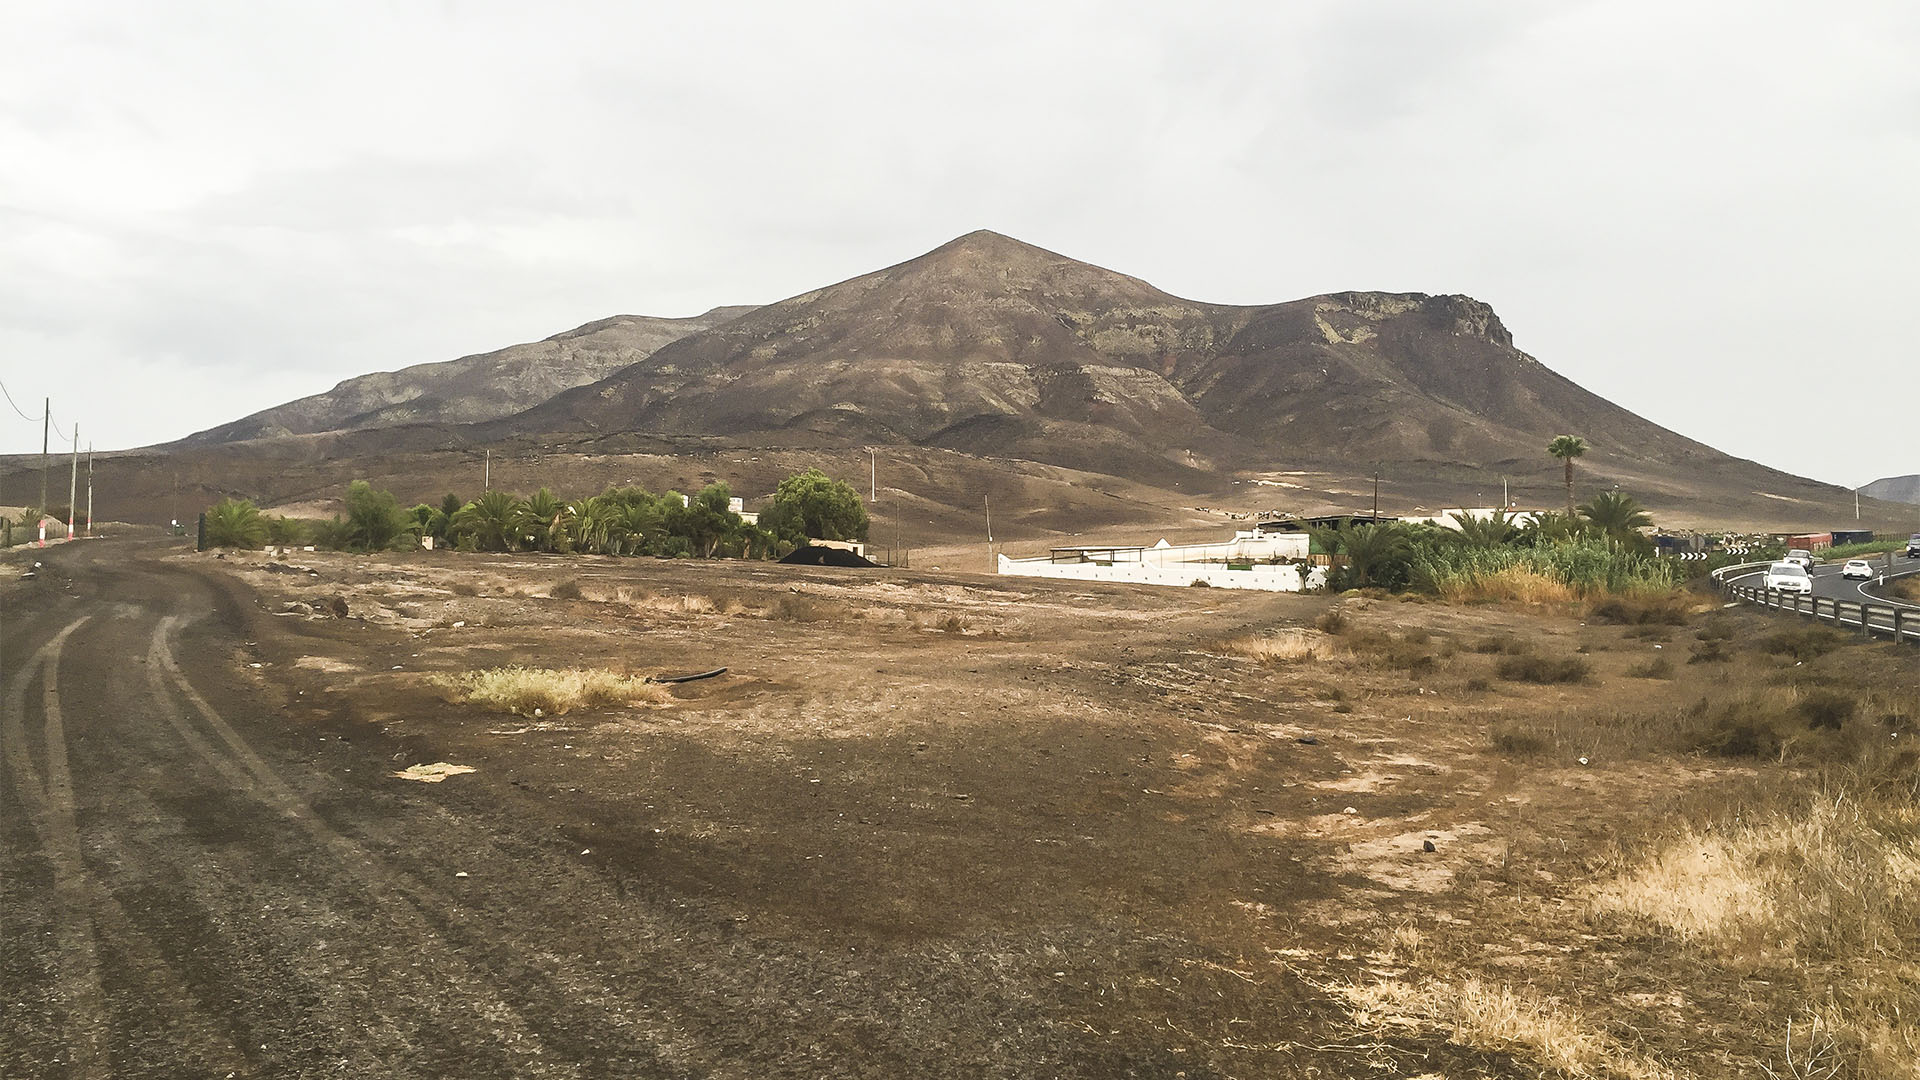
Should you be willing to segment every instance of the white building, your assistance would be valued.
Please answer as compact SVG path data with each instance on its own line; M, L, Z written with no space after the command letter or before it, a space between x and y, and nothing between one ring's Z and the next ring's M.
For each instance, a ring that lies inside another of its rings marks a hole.
M1163 539L1151 547L1083 547L1054 549L1046 556L1016 560L1001 554L997 572L1009 575L1187 587L1201 581L1212 587L1294 592L1325 586L1326 568L1309 564L1309 536L1305 533L1267 533L1243 530L1226 542L1174 546Z

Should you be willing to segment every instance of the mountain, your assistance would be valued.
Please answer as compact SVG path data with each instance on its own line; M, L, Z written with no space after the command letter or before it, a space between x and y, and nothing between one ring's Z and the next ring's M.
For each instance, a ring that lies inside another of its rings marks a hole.
M1581 434L1618 478L1685 487L1679 474L1710 474L1713 483L1781 487L1807 483L1688 440L1582 389L1513 346L1512 337L1489 305L1461 296L1342 291L1263 307L1208 304L1172 296L1142 281L986 231L965 235L913 260L754 310L725 324L680 339L593 384L580 386L498 425L503 433L638 431L779 441L805 434L846 444L908 442L1162 480L1169 471L1272 468L1277 463L1344 463L1357 473L1380 461L1433 470L1545 467L1544 445L1557 433Z
M603 319L536 342L511 346L497 351L351 378L324 393L293 401L187 437L186 444L208 444L269 437L425 423L469 423L510 415L538 404L571 387L592 382L648 356L671 341L717 326L753 308L721 307L687 319L624 315Z
M1863 486L1858 490L1861 495L1885 501L1920 504L1920 474L1907 475L1883 478Z

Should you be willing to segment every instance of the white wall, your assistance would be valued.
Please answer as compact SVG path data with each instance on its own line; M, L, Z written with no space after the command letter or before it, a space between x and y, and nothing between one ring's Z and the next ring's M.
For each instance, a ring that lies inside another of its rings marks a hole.
M1172 563L1164 564L1118 562L1112 565L1092 563L1055 563L1047 559L1014 560L1003 555L998 558L999 573L1007 575L1187 587L1197 580L1205 580L1211 587L1271 591L1295 592L1325 586L1326 568L1312 567L1304 579L1295 565L1256 564L1252 570L1229 570L1221 563Z

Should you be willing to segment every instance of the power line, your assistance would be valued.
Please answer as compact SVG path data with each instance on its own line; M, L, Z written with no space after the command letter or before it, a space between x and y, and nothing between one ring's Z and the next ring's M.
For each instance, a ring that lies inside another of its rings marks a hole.
M43 419L40 417L33 417L24 413L13 400L4 387L4 383L0 383L0 395L4 395L8 403L21 418L30 422L36 422Z

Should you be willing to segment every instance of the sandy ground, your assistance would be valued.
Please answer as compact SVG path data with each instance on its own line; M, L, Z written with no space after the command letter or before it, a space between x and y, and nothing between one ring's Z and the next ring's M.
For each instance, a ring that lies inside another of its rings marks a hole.
M156 540L61 553L35 582L6 584L13 658L45 645L70 619L21 615L75 604L73 695L115 664L88 636L150 618L119 652L175 649L183 678L236 735L240 766L206 769L181 804L79 800L73 870L199 913L175 926L132 918L159 953L227 954L260 998L250 1009L177 976L200 1035L135 1043L142 1021L114 1021L128 947L96 920L112 1075L175 1075L182 1062L219 1063L239 1075L576 1075L1213 1077L1539 1075L1524 1060L1456 1045L1443 1029L1357 1027L1337 987L1411 972L1395 934L1494 979L1547 987L1631 1047L1702 1075L1750 1075L1759 1051L1737 1047L1769 1006L1689 977L1670 946L1587 919L1581 891L1630 834L1702 787L1751 771L1723 762L1644 753L1626 736L1519 761L1492 751L1488 730L1515 713L1655 712L1691 689L1626 673L1678 644L1570 618L1351 597L1337 602L1349 625L1328 660L1266 663L1235 655L1232 639L1313 624L1337 603L1326 597L1085 585L922 570L841 571L740 563L475 555L195 554ZM674 686L665 703L534 717L455 704L439 677L510 664L667 676L727 667L725 676ZM293 888L233 871L220 853L276 814L306 822L289 882L346 868L406 902L371 938L351 928L357 892ZM83 1075L33 1059L61 1027L60 965L28 944L8 952L10 1075ZM1498 656L1471 647L1504 634L1594 663L1594 679L1571 687L1518 686L1491 677ZM396 953L451 972L446 982L399 977L378 1029L334 1053L314 1031L365 1026L347 986L394 966ZM13 826L9 859L30 898L58 893L52 842ZM268 976L319 936L344 948L283 988ZM75 769L138 784L135 765L104 752ZM466 768L429 786L392 774L442 763ZM111 734L104 698L76 737ZM257 901L276 915L250 937L244 915ZM26 702L34 670L16 663L5 672Z

